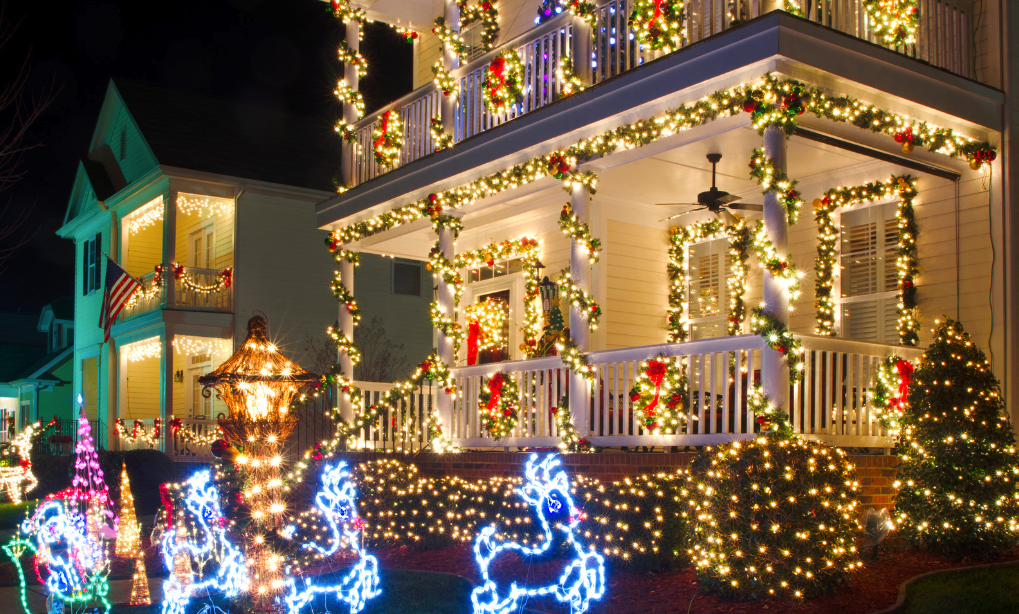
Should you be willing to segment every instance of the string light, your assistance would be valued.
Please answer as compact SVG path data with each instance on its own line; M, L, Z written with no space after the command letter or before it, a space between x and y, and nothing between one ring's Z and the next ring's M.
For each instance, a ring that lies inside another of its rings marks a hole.
M373 153L376 163L382 166L391 166L398 162L403 143L403 135L402 124L399 114L391 110L387 110L381 114L372 134Z
M490 115L500 115L507 114L523 101L524 67L519 54L514 49L508 49L493 59L487 68L481 86L485 107Z
M783 354L785 360L790 373L790 381L794 383L803 378L805 351L800 341L796 339L786 325L765 311L764 307L758 307L752 310L750 320L750 331L762 337L769 347Z
M154 337L122 346L125 357L128 362L136 362L160 357L162 344L158 337Z
M560 84L561 90L561 96L567 97L585 90L586 88L582 79L576 73L571 56L563 55L556 70L556 77Z
M574 283L568 268L557 281L561 294L562 300L577 308L588 323L590 331L596 330L602 310L591 294L583 290L578 284Z
M141 231L163 220L163 204L162 197L158 197L144 205L130 215L128 223L129 235L133 236L137 234Z
M888 429L890 436L897 436L901 427L901 423L908 406L908 392L914 370L913 365L893 354L880 362L875 368L872 386L868 393L871 408L877 418L884 428Z
M648 48L652 50L662 50L666 53L680 49L685 39L684 26L685 20L684 3L677 0L637 0L634 4L627 23L642 48Z
M503 332L508 316L506 303L488 298L483 301L469 305L464 308L464 316L467 326L468 348L468 365L476 364L478 352L488 350L504 351L507 347L507 340Z
M12 466L0 466L0 492L4 493L12 503L17 504L23 500L23 496L35 489L39 481L32 471L31 453L34 439L48 430L56 424L55 420L44 425L40 422L31 423L18 434L2 452L5 463L17 463Z
M653 359L640 364L639 372L629 393L629 398L635 410L635 414L641 425L651 435L675 434L690 417L687 407L688 386L686 373L681 359L661 355Z
M479 392L478 407L481 426L496 440L509 436L518 424L520 404L519 391L516 383L508 374L501 372L496 372L484 384Z
M791 179L782 171L776 169L773 162L765 153L763 149L758 148L753 151L750 164L750 174L761 186L764 194L773 193L780 200L786 211L788 225L796 224L803 203L799 193L796 189L797 181Z
M482 48L487 51L493 49L499 32L497 2L493 0L480 0L475 4L469 4L467 0L456 0L459 8L461 29L477 21L481 20L481 38Z
M219 339L204 337L196 337L184 335L175 335L172 341L172 346L176 353L188 356L212 355L227 351L230 340L226 339Z
M212 197L188 194L178 194L176 202L177 210L180 215L185 215L197 214L203 218L209 218L232 215L234 210L234 200L229 198L224 198Z
M129 605L149 605L151 601L147 580L147 573L144 562L144 555L141 549L141 526L137 519L134 503L134 499L125 465L122 464L121 479L121 496L118 514L120 521L116 537L115 554L121 558L135 559L135 567L132 579L132 586Z
M569 481L565 471L558 469L560 462L555 454L550 454L538 465L538 454L532 454L526 465L526 483L516 491L537 516L543 538L535 548L518 542L492 539L499 525L490 525L482 529L475 542L474 552L482 574L483 584L473 590L471 597L475 614L507 614L519 610L521 601L531 597L553 595L561 603L569 603L571 612L575 614L586 612L592 600L598 600L604 595L606 586L603 556L577 542L575 534L585 516L574 504ZM490 576L489 569L491 562L505 552L515 552L528 559L548 554L554 543L553 529L562 535L563 547L573 557L562 573L557 583L529 588L526 583L513 581L504 593Z
M876 35L880 35L882 41L885 45L896 48L908 45L915 44L919 17L919 13L916 0L864 0L863 4L867 11L872 32Z

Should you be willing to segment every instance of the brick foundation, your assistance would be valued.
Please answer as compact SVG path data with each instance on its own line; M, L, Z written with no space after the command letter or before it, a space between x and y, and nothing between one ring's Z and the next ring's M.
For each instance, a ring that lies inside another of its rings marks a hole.
M688 465L694 457L694 453L602 453L598 454L568 454L561 457L565 469L570 473L595 477L605 481L614 481L629 476L662 472L675 467ZM439 477L455 475L466 478L482 478L494 476L522 476L529 454L506 452L467 452L459 454L447 455L424 454L399 456L402 460L416 464L423 475ZM863 509L891 507L898 459L894 456L850 455L857 468L857 476L860 486L859 500ZM344 457L351 463L380 457L380 453L343 453Z

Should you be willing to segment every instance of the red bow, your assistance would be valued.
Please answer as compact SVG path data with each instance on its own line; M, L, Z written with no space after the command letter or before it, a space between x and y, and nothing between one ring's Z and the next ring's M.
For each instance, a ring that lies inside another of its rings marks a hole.
M490 66L490 70L495 76L497 80L497 84L490 88L490 96L493 100L502 98L498 96L498 91L502 88L505 82L505 78L504 74L505 68L505 60L501 55L493 60Z
M491 396L486 408L489 412L498 406L501 395L501 391L504 381L502 373L496 373L491 379L488 386L491 392Z
M896 368L899 379L899 384L897 392L897 396L893 396L889 401L889 408L900 412L908 395L908 388L911 383L911 376L914 372L914 368L910 362L903 360L896 361Z
M648 405L643 408L645 415L651 416L654 410L658 405L661 388L666 371L666 366L663 360L654 360L649 364L647 372L648 378L655 386L655 394L653 399Z
M381 117L380 124L380 136L375 140L374 144L376 148L381 147L384 142L388 128L389 119L392 111L386 111Z
M654 12L651 18L648 23L648 29L650 30L655 22L662 14L662 5L665 0L655 0L655 7Z
M482 332L480 324L477 320L471 320L468 326L467 349L468 347L467 359L468 365L473 365L477 363L479 348L479 343Z

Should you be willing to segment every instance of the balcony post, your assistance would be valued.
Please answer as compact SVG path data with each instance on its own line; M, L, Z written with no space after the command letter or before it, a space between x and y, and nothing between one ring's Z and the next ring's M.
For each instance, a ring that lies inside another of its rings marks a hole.
M354 263L342 257L339 262L340 283L347 288L348 292L353 295L355 291L354 286ZM348 338L354 340L354 316L346 309L344 303L339 303L339 312L338 319L340 332ZM338 386L336 391L339 411L342 419L349 425L353 423L354 416L352 400L340 390ZM344 375L349 379L354 380L353 362L347 352L338 351L338 361Z
M343 142L341 157L341 180L344 187L352 187L354 183L355 160L357 143L349 143ZM354 18L345 23L346 44L355 53L359 52L360 34L360 23ZM357 74L357 68L353 63L347 62L344 68L344 83L355 92L359 90L359 80ZM358 121L357 111L354 105L348 102L343 105L343 119L348 125L352 125Z
M440 116L444 133L453 135L456 122L455 111L457 100L455 96L440 95ZM460 32L460 8L455 0L444 0L444 16L446 24L450 29L458 33ZM445 69L451 72L460 67L460 61L456 51L443 44L443 54L442 59Z
M587 437L589 433L590 395L589 383L581 376L571 372L570 384L569 404L575 427L581 437ZM570 274L575 284L587 293L591 293L591 265L589 252L583 243L571 240ZM570 337L582 352L590 351L590 335L586 315L580 308L571 305L569 309L569 321ZM576 185L572 188L571 207L579 223L590 223L590 194L585 186Z
M574 73L586 87L591 85L593 81L591 62L593 33L590 23L579 16L573 16L571 23L571 47L570 51Z
M163 262L164 268L163 279L164 283L163 294L163 308L173 308L175 304L175 281L172 266L176 259L176 232L177 202L178 192L172 189L165 195L163 227Z
M450 318L454 317L455 302L453 285L446 282L441 275L437 275L437 302L439 310L443 315ZM451 436L450 428L453 420L453 396L440 389L436 390L438 416L443 425L444 434L447 438ZM455 366L454 340L438 329L437 334L437 345L438 355L442 362L451 368ZM439 246L442 255L452 263L455 259L455 237L453 228L442 227L437 230Z
M789 392L789 371L783 363L783 354L766 346L762 351L762 384L764 392L777 407L788 408ZM767 192L764 197L763 217L766 232L779 254L788 254L788 237L787 214L784 206L775 192ZM766 311L779 321L788 326L789 318L789 298L785 283L764 269L763 298ZM785 172L787 167L786 160L786 136L781 127L771 126L764 131L764 153L772 162L777 171Z
M173 413L173 397L174 357L173 345L174 331L173 325L169 323L164 323L164 331L161 337L161 352L160 356L161 368L162 402L160 406L161 434L163 452L167 454L173 454L173 442L172 431L170 427L170 419Z

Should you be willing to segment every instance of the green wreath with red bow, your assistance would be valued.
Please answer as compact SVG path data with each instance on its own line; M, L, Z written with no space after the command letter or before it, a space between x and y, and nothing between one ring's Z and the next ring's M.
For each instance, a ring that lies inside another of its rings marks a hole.
M507 113L514 105L523 101L523 84L524 80L522 60L517 52L513 50L509 50L494 58L486 71L482 86L484 100L488 111L493 114L500 114Z
M506 373L498 372L491 376L481 391L479 397L479 407L482 427L496 440L510 435L518 423L519 393L516 384Z
M631 389L629 397L638 420L644 429L655 435L676 433L689 416L686 412L687 394L687 379L678 358L659 356L642 364L640 372Z
M402 124L398 113L390 110L383 113L373 131L373 151L376 162L383 166L391 166L399 159L403 138Z
M672 50L678 49L682 43L684 16L682 1L674 0L637 0L628 18L628 26L634 33L639 43L653 50L668 48Z

